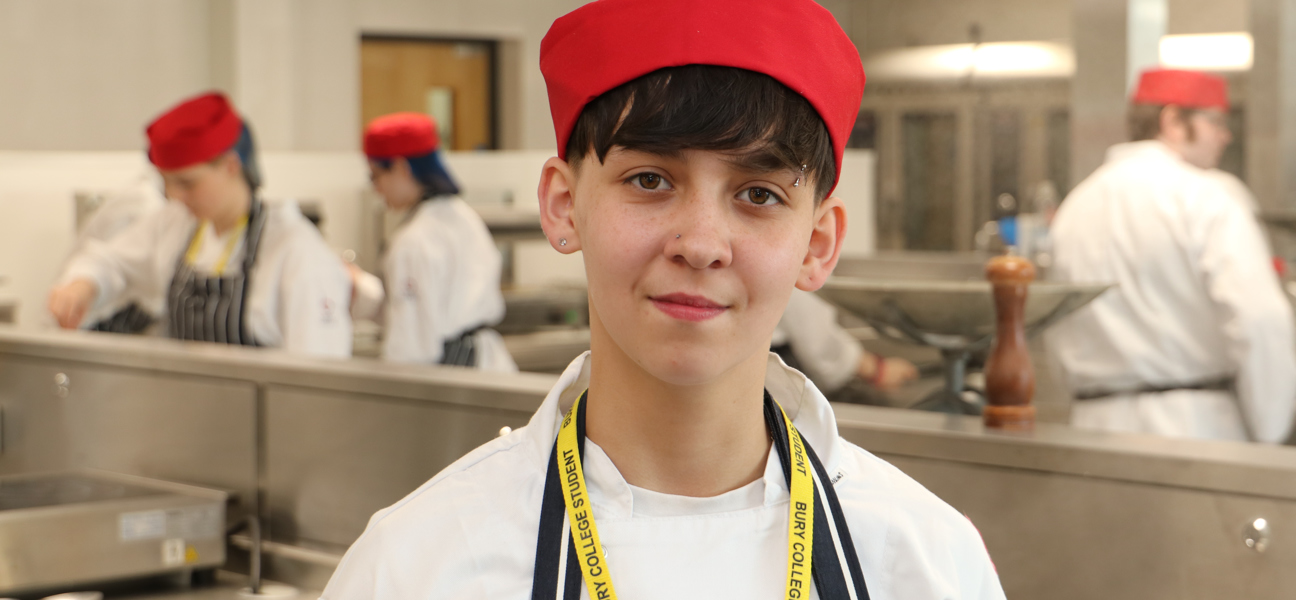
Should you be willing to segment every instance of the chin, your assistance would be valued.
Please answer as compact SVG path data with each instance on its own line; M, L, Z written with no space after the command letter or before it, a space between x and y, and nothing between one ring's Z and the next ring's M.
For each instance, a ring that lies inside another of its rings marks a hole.
M683 387L705 385L720 378L740 363L740 359L712 345L681 343L665 343L661 344L649 344L644 347L639 348L640 352L636 360L644 370L657 379L667 384Z

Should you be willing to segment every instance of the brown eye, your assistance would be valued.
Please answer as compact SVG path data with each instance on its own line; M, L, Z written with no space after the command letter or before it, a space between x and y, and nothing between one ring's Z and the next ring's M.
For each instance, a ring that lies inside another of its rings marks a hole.
M745 194L751 203L760 206L765 206L780 203L782 199L769 189L757 187L747 189Z
M661 176L654 173L644 173L636 176L639 185L645 189L654 190L659 188L663 181Z

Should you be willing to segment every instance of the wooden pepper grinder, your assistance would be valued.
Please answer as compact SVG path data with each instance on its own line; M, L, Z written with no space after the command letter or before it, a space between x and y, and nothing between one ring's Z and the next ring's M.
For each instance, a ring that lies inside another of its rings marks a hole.
M1020 431L1033 429L1035 421L1035 408L1031 403L1035 385L1034 371L1030 360L1025 331L1025 304L1029 285L1036 277L1035 268L1029 260L1018 256L998 256L987 262L986 269L987 279L992 283L996 315L996 333L985 371L987 406L984 412L984 422L987 427Z

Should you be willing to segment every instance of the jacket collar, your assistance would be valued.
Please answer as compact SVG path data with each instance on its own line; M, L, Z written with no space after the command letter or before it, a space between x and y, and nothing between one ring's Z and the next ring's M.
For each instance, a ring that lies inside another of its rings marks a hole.
M841 453L838 431L832 407L822 393L801 373L785 365L777 354L770 352L768 360L765 387L788 415L818 455L828 473L836 473ZM527 443L543 465L549 459L563 416L588 387L590 363L587 351L569 365L530 421L525 431ZM614 469L600 469L596 464L587 467L591 475L590 487L606 500L625 507L628 515L631 494L628 486ZM766 500L773 501L788 494L778 462L772 460L773 466L766 469Z
M1187 165L1183 158L1169 148L1164 142L1157 140L1145 140L1141 141L1117 144L1109 148L1106 155L1106 163L1112 163L1121 162L1133 159L1157 159L1168 160Z

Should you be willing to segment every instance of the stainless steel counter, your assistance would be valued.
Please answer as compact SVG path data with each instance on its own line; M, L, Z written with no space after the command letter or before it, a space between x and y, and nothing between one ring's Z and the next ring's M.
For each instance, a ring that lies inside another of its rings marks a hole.
M91 467L234 490L268 523L268 576L320 590L342 551L361 532L372 512L397 500L458 457L509 427L523 426L556 378L548 375L497 375L450 368L389 365L369 360L335 361L292 358L274 352L92 334L0 332L0 473ZM1296 582L1296 449L1094 433L1045 424L1029 435L986 432L974 418L838 404L836 408L843 437L887 459L969 516L982 532L1010 598L1286 598ZM1273 538L1262 553L1245 544L1245 527L1264 517ZM240 568L238 550L230 568Z
M208 585L196 586L166 578L158 578L118 585L82 588L82 591L99 591L103 593L105 600L248 600L255 597L239 593L247 587L247 576L229 571L218 571L214 582ZM267 581L267 591L275 591L279 594L262 596L267 600L318 600L321 590L303 589ZM42 596L21 596L18 600L36 600Z

